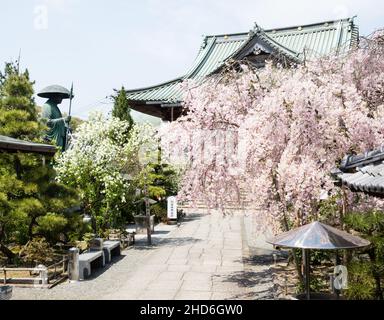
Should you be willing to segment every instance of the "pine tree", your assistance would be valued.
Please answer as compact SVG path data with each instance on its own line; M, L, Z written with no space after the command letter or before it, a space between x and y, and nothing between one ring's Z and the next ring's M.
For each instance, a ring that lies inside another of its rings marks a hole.
M353 212L348 214L345 218L345 222L348 227L360 233L363 237L371 242L371 246L360 252L354 260L350 262L348 266L349 278L349 282L347 294L351 299L370 299L370 298L384 300L384 211L375 209L362 212Z
M127 97L125 88L123 86L117 93L114 97L113 95L112 97L114 101L114 104L112 112L112 116L115 117L119 118L121 120L130 122L129 123L129 130L131 129L134 122L132 118L130 113L131 111Z
M23 245L32 239L38 231L41 235L45 231L39 228L38 221L50 212L56 215L63 215L65 208L76 202L75 193L64 186L55 183L54 178L55 173L50 165L43 166L41 155L26 153L0 153L0 251L12 261L16 254L9 249L8 244L14 244ZM42 142L45 128L38 120L37 108L33 98L33 82L30 81L28 71L20 73L17 66L7 62L4 73L0 73L0 134L28 141ZM51 219L52 224L59 219Z
M37 117L36 106L33 97L33 82L30 81L28 70L24 71L23 73L19 73L18 67L13 63L6 63L4 73L0 73L0 106L1 110L0 117L0 134L15 138L33 141L41 141L44 126L37 121Z
M151 206L151 211L155 216L157 220L166 221L167 217L167 197L176 195L178 191L179 175L176 169L169 164L160 162L155 163L151 162L143 169L136 182L138 189L144 190L146 185L148 192L148 197L157 201L157 203ZM145 206L143 202L139 209L140 211L145 212ZM144 194L140 195L144 197Z

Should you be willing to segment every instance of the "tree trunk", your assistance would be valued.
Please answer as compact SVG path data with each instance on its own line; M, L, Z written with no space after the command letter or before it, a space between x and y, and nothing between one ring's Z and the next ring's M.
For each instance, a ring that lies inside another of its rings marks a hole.
M341 187L342 199L342 207L340 213L340 217L341 229L344 230L346 229L346 226L344 222L344 219L347 213L347 203L345 187L343 186Z
M380 300L384 300L383 293L381 286L381 277L379 275L375 275L374 277L376 286L375 294L377 299Z
M3 226L0 225L0 250L11 262L15 256L15 254L5 245L2 242L5 235L5 232Z
M36 217L32 217L28 227L28 237L30 241L33 239L33 227L36 223Z
M161 141L160 137L158 140L158 149L157 160L159 165L161 165L162 157Z
M295 265L298 278L301 283L304 284L304 279L302 271L302 264L300 260L297 255L296 251L293 248L291 251ZM283 223L285 231L289 231L289 227L287 218L285 214L283 216Z
M92 214L91 216L91 223L92 229L94 234L97 235L97 226L96 219Z
M0 241L0 250L10 261L14 261L13 260L16 255L7 247L2 243Z
M304 278L302 270L302 262L299 258L296 252L296 250L292 249L292 253L294 258L296 269L297 274L300 282L304 285Z
M347 215L348 209L348 205L346 191L344 186L341 187L342 195L342 209L340 213L340 215L341 229L347 232L349 232L348 228L344 221L344 220ZM351 250L344 250L343 253L343 263L344 265L348 265L352 259L352 254Z
M14 157L14 168L16 173L17 179L21 179L22 168L20 160L18 156L16 154Z
M377 270L373 270L372 275L375 281L375 297L379 300L384 300L383 293L381 286L381 279L380 275L375 271ZM376 262L376 258L377 258L375 250L372 247L369 251L368 249L368 254L370 261L371 264L373 264Z

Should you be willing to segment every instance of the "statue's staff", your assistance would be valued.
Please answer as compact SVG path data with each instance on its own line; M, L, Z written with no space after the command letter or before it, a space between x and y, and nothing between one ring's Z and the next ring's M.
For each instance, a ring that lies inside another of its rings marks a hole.
M71 114L71 110L73 95L73 81L71 85L70 96L69 111L68 115L70 116Z
M68 120L67 124L66 141L66 145L65 149L67 149L68 148L69 136L71 133L70 125L71 115L71 110L73 95L73 81L71 85L69 100L70 99L69 103Z

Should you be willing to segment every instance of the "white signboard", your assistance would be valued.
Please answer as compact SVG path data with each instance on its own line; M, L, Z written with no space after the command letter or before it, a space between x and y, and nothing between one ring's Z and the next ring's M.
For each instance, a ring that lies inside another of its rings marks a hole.
M167 198L167 215L168 219L177 219L177 200L175 196L171 196Z

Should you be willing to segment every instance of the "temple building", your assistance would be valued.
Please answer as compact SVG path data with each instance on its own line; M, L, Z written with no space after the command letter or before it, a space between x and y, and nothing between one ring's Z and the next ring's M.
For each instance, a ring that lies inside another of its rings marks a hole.
M166 121L172 121L176 119L182 114L183 92L180 85L184 80L193 80L197 82L212 74L219 72L225 63L230 60L240 61L246 59L257 67L264 67L266 59L273 59L285 65L299 64L304 61L332 54L344 54L357 45L359 36L358 27L351 18L334 21L329 21L307 25L264 30L257 25L249 32L223 35L211 35L205 37L193 65L184 75L173 80L149 87L127 91L127 93L131 108L137 111L160 118Z
M337 185L342 185L347 187L354 192L361 192L373 196L384 198L384 145L379 148L356 155L346 155L342 161L339 167L332 170L332 174L336 180Z

